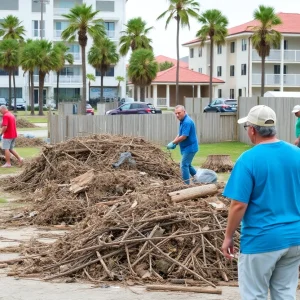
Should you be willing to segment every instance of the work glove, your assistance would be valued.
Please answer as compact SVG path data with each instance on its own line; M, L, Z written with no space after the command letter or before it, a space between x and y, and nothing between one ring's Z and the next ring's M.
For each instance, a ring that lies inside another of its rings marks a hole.
M177 145L172 142L171 142L167 145L167 149L171 150L175 149Z

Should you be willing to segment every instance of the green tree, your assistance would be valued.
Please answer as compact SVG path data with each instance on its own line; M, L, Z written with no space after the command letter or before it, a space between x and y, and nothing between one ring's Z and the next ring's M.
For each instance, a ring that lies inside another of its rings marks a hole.
M116 46L117 45L108 38L101 38L103 39L95 40L95 42L92 46L88 54L88 62L96 69L100 72L100 77L101 81L100 86L100 98L102 101L103 97L104 88L103 83L103 79L105 74L111 66L116 64L119 60L119 56L117 52Z
M261 96L265 95L264 94L265 82L265 60L268 55L269 57L271 47L276 48L280 46L281 38L282 38L281 33L275 30L274 27L275 26L282 24L281 19L274 13L274 8L261 5L254 12L254 19L259 22L259 25L250 27L253 31L252 40L252 44L258 53L261 58Z
M20 64L25 73L27 72L29 73L28 77L29 85L29 101L31 108L31 115L35 115L34 108L34 78L33 74L36 67L36 59L38 55L39 54L37 45L33 41L29 39L25 43L21 49L20 58Z
M63 15L69 22L69 26L63 31L61 35L63 39L72 42L76 39L76 33L78 36L78 40L81 47L82 69L82 79L83 83L81 105L81 114L86 114L86 49L88 37L89 36L93 38L103 38L106 34L102 19L96 17L99 11L93 11L92 5L88 6L85 4L77 5L71 9L69 14Z
M174 66L174 65L173 63L168 61L165 61L159 64L159 71L163 71L168 69Z
M69 48L62 42L58 42L54 45L55 51L57 47L58 52L59 50L60 56L60 63L53 69L56 71L57 77L56 97L55 104L56 102L56 108L58 108L59 96L59 80L60 72L64 67L66 62L69 64L73 64L74 60L74 58L72 54L68 53Z
M90 90L91 82L97 81L96 80L96 78L94 74L90 73L86 75L86 77L89 81L89 99L88 99L90 102Z
M146 49L140 49L133 52L130 59L129 64L128 71L128 75L132 82L134 84L140 87L140 95L141 101L145 102L145 87L151 85L151 83L155 78L157 74L158 70L158 64L156 61L152 50Z
M21 43L23 43L26 30L17 17L12 15L8 15L7 17L3 19L0 23L0 36L4 39L12 39L16 40ZM13 78L14 94L14 108L16 111L16 90L15 77L15 73L13 70L12 74ZM10 93L10 98L11 96L11 90ZM18 66L16 66L17 70Z
M0 42L0 67L6 71L8 72L9 86L9 94L8 105L10 109L11 107L11 83L12 75L15 71L19 65L19 44L17 40L11 39L5 39ZM16 110L16 105L14 105L14 110Z
M209 103L213 102L212 101L212 89L213 67L213 62L214 44L221 45L225 44L225 40L228 33L227 27L228 25L228 20L219 10L215 9L205 11L199 18L199 21L202 26L200 30L198 31L196 35L201 41L202 47L208 38L210 41L210 73L209 94Z
M170 22L174 18L177 24L176 45L177 55L176 78L176 105L180 104L179 103L179 54L180 56L179 49L179 38L180 26L183 28L187 26L190 28L190 23L189 21L190 17L197 18L199 17L198 13L199 9L199 2L192 0L168 0L169 4L169 8L164 12L157 18L158 20L163 18L167 16L165 28L167 28Z
M120 87L120 83L125 81L125 78L121 76L118 76L115 78L118 82L117 93L117 97L121 96L119 95Z

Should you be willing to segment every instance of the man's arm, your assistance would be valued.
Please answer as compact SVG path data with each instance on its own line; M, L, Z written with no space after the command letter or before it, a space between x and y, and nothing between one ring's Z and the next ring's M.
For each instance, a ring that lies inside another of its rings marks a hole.
M231 259L234 252L233 245L233 237L234 233L239 226L247 208L248 204L241 202L233 200L232 200L229 211L227 227L226 229L225 236L222 247L222 250L225 257Z
M7 129L7 126L2 126L0 133L1 137Z
M188 137L185 136L177 136L173 141L174 144L178 144L183 141Z

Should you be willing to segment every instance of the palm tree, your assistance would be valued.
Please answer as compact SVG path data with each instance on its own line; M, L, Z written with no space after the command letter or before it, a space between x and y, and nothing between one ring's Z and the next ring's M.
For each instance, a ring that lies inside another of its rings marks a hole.
M4 39L12 39L16 40L21 43L23 43L26 30L17 17L12 15L8 15L7 17L3 19L0 23L0 36ZM14 94L14 109L16 112L16 91L15 76L15 72L12 73L13 78ZM16 66L17 70L18 66Z
M69 14L63 15L69 22L69 26L63 31L61 35L63 39L72 42L76 39L76 34L78 34L78 40L81 47L82 69L82 78L83 84L81 104L81 114L86 114L86 50L88 35L94 38L96 37L100 38L106 36L105 30L102 19L97 19L96 16L100 11L93 11L92 5L88 6L85 4L77 5L71 9Z
M146 22L142 20L139 16L138 18L132 18L125 24L126 30L121 32L122 35L119 42L120 48L120 53L122 56L126 56L130 50L134 51L138 49L148 49L152 50L152 45L151 47L152 40L146 36L150 33L148 32L154 27L145 27L147 26ZM137 89L134 85L134 93L135 101L137 98Z
M213 60L214 44L220 45L225 44L225 39L228 33L227 27L228 25L228 20L219 10L215 9L205 11L199 18L199 21L202 26L200 30L199 30L196 35L201 41L201 43L203 46L209 37L210 43L210 75L209 96L209 103L213 102L212 101L212 89L213 67Z
M69 64L73 64L74 60L74 58L72 54L68 53L69 48L62 42L57 42L54 46L55 50L57 47L60 54L60 64L57 65L54 70L55 70L57 74L57 78L56 97L56 108L58 108L59 96L59 80L60 72L64 67L66 62Z
M38 55L38 49L36 44L35 42L34 44L32 40L27 40L25 44L23 46L21 50L20 60L20 64L22 68L24 71L29 73L28 80L29 78L29 95L31 110L31 115L34 115L34 78L33 74L36 67L36 59Z
M9 39L5 39L0 42L0 67L7 71L9 75L9 94L8 105L10 109L11 107L11 80L13 72L14 72L19 65L19 44L17 40ZM14 110L16 111L16 103L14 106Z
M115 78L118 82L117 93L117 97L119 97L120 83L125 81L125 78L121 76L118 76Z
M103 84L103 79L105 74L111 66L116 64L119 60L119 56L117 52L116 45L116 44L106 37L98 40L95 40L95 42L92 46L88 54L88 62L96 69L100 72L101 83L100 84L101 89L100 94L100 98L102 101L103 97L103 91L104 93Z
M155 59L154 55L152 51L148 49L140 49L133 52L130 59L129 64L128 71L128 75L131 80L133 84L140 86L140 95L141 101L145 101L145 87L150 85L153 80L156 76L158 71L158 64Z
M176 20L177 26L177 33L176 42L177 56L176 79L176 104L179 105L179 38L180 24L182 28L186 26L190 29L189 17L197 18L199 17L198 13L199 9L199 2L192 0L167 0L170 4L168 9L160 15L157 19L161 19L167 16L165 28L167 28L170 22L173 18Z
M96 78L94 74L90 73L86 75L86 77L89 81L89 99L88 99L90 102L90 91L91 81L94 81L92 82L96 81Z
M261 58L262 63L261 64L261 96L265 95L264 94L265 80L265 57L269 56L271 47L276 48L280 46L281 38L282 38L281 33L275 30L274 27L275 26L282 24L281 18L277 16L274 11L274 8L265 6L260 4L259 8L254 11L254 19L258 21L260 24L256 26L249 27L253 30L252 40L252 44L258 53Z

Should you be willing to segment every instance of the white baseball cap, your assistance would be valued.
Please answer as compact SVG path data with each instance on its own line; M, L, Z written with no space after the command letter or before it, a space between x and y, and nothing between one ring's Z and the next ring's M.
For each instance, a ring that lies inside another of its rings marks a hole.
M276 124L276 115L274 111L270 107L263 105L259 105L252 107L247 116L238 120L238 123L241 124L248 122L252 124L260 126L267 127L275 126Z
M296 113L300 111L300 105L296 105L296 107L295 105L292 111L292 113Z

